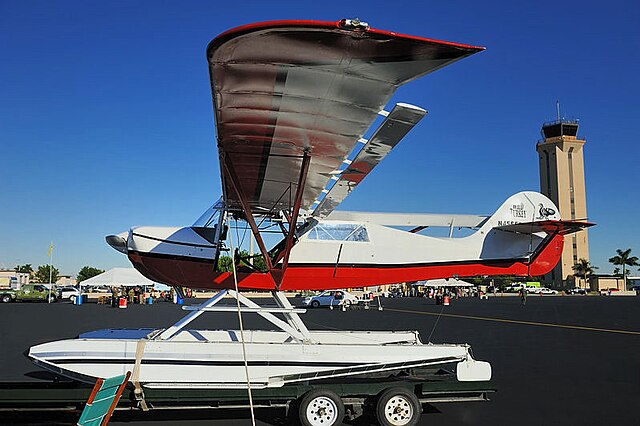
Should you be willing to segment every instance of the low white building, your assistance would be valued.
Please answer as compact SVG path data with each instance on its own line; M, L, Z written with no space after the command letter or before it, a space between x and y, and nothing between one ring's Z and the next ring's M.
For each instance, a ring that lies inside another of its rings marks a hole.
M77 284L77 280L70 275L58 275L58 278L56 282L56 286L74 286Z

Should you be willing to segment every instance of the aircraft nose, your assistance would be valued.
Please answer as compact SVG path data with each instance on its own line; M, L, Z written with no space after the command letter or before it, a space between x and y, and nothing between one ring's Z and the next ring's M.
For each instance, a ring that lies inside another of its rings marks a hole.
M126 231L115 235L110 235L105 237L106 241L111 247L120 252L127 255L127 242L129 231Z

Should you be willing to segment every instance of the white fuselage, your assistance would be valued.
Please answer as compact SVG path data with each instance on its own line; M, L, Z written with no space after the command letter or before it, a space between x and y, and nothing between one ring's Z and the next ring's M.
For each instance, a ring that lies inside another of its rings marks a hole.
M544 238L535 234L530 238L523 238L518 234L496 230L486 230L494 235L488 239L484 231L479 231L469 236L460 238L441 238L422 235L371 223L364 225L354 222L336 222L324 220L313 229L302 236L292 250L290 264L315 264L378 265L408 265L425 263L425 258L431 263L462 261L521 258L530 255L532 243L534 249ZM331 233L334 228L349 229L360 228L361 235L366 234L367 238L360 240L333 239Z

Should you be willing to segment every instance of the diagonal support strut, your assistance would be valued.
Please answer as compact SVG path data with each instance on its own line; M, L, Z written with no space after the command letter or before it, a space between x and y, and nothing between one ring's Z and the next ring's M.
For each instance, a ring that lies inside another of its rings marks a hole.
M225 156L223 163L229 177L230 183L237 195L245 214L245 218L250 227L258 245L263 256L267 267L275 281L275 278L273 274L273 265L267 249L261 236L252 214L246 197L241 188L239 179L234 169L227 156Z
M285 248L281 256L283 256L283 263L280 278L277 283L276 289L278 291L284 279L285 272L288 266L290 254L293 245L293 241L295 234L297 221L302 201L302 197L304 192L304 188L311 158L306 149L303 156L300 174L298 180L292 213L289 224L289 230L286 239Z

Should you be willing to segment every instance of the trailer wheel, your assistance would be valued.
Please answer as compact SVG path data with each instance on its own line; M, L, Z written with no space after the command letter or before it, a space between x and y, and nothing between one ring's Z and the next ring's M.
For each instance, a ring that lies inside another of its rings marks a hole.
M298 412L300 421L303 426L329 426L342 424L345 414L345 409L341 398L331 391L322 389L316 389L308 392L303 396L300 402Z
M387 389L380 394L376 406L376 419L381 426L412 426L417 424L420 418L422 406L414 393L404 388L397 387Z

